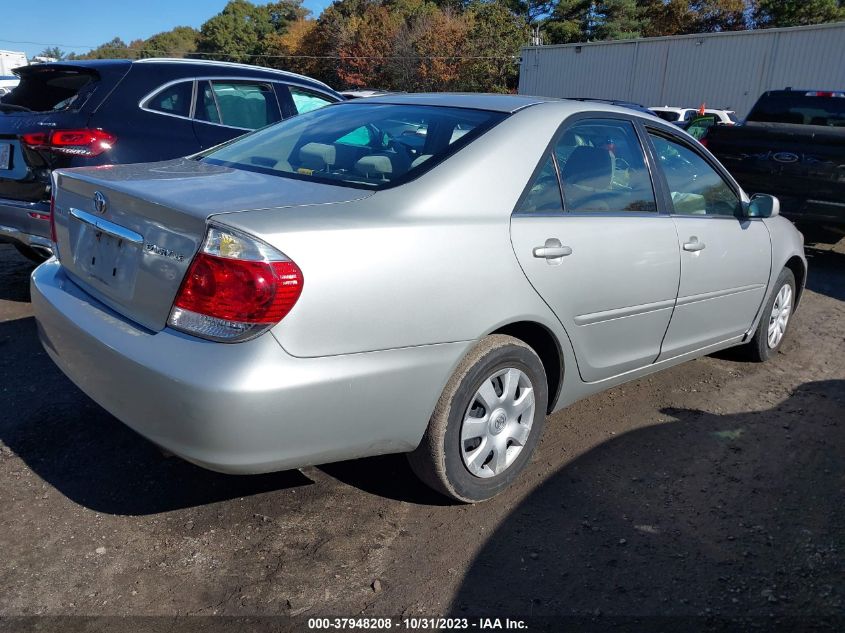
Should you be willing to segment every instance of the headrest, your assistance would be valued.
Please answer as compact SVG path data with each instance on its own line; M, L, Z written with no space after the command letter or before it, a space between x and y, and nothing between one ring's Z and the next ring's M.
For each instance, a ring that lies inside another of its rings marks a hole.
M613 175L613 167L612 156L608 150L589 146L578 146L574 150L564 164L561 174L564 186L574 185L597 190L605 190L611 186Z
M305 145L299 150L299 158L302 167L318 171L335 164L336 160L336 148L332 145L312 142Z
M369 155L361 158L355 164L355 170L367 177L378 176L383 176L394 173L392 163L389 157L384 155Z

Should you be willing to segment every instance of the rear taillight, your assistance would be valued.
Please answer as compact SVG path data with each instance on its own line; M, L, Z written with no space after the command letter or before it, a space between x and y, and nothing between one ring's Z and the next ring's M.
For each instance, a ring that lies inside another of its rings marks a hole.
M76 129L72 130L55 130L25 134L21 136L22 143L30 149L45 150L64 155L91 157L97 156L112 148L117 140L116 136L101 129Z
M191 263L175 300L168 322L171 327L201 337L224 342L235 342L252 338L272 327L288 314L300 296L303 284L303 276L298 266L281 252L254 238L228 229L211 226L200 250Z

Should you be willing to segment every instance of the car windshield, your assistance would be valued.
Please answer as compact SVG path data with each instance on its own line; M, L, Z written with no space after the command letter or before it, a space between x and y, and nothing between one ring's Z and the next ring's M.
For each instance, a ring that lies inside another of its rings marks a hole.
M454 153L507 116L502 113L460 108L347 102L300 115L253 133L201 155L201 160L218 165L305 180L372 189L383 189L408 181Z

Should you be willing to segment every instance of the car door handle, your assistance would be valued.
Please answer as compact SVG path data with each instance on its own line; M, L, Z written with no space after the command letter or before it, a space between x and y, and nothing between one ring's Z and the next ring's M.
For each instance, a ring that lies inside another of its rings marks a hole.
M683 250L690 252L695 252L703 250L706 246L704 242L700 242L696 236L690 236L689 241L683 244Z
M533 249L533 256L537 258L543 258L549 260L559 259L572 254L572 247L562 245L559 239L551 238L546 240L544 246L538 246Z

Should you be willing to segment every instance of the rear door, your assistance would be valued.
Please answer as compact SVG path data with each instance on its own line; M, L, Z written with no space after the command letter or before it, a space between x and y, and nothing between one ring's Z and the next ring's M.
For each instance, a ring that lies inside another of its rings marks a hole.
M194 121L194 129L202 149L209 148L246 133L282 120L282 114L278 99L271 82L256 80L224 79L213 79L198 81Z
M651 364L659 355L661 341L669 324L679 283L679 247L673 219L660 211L639 135L632 120L616 114L611 118L598 114L566 123L536 171L511 219L512 245L525 274L565 327L575 350L580 375L585 382L597 381Z
M690 141L665 131L649 130L649 137L670 196L671 217L677 228L681 266L681 276L677 302L661 351L660 359L670 358L742 335L748 330L764 298L771 267L771 246L768 230L761 219L745 217L740 193L713 162Z

